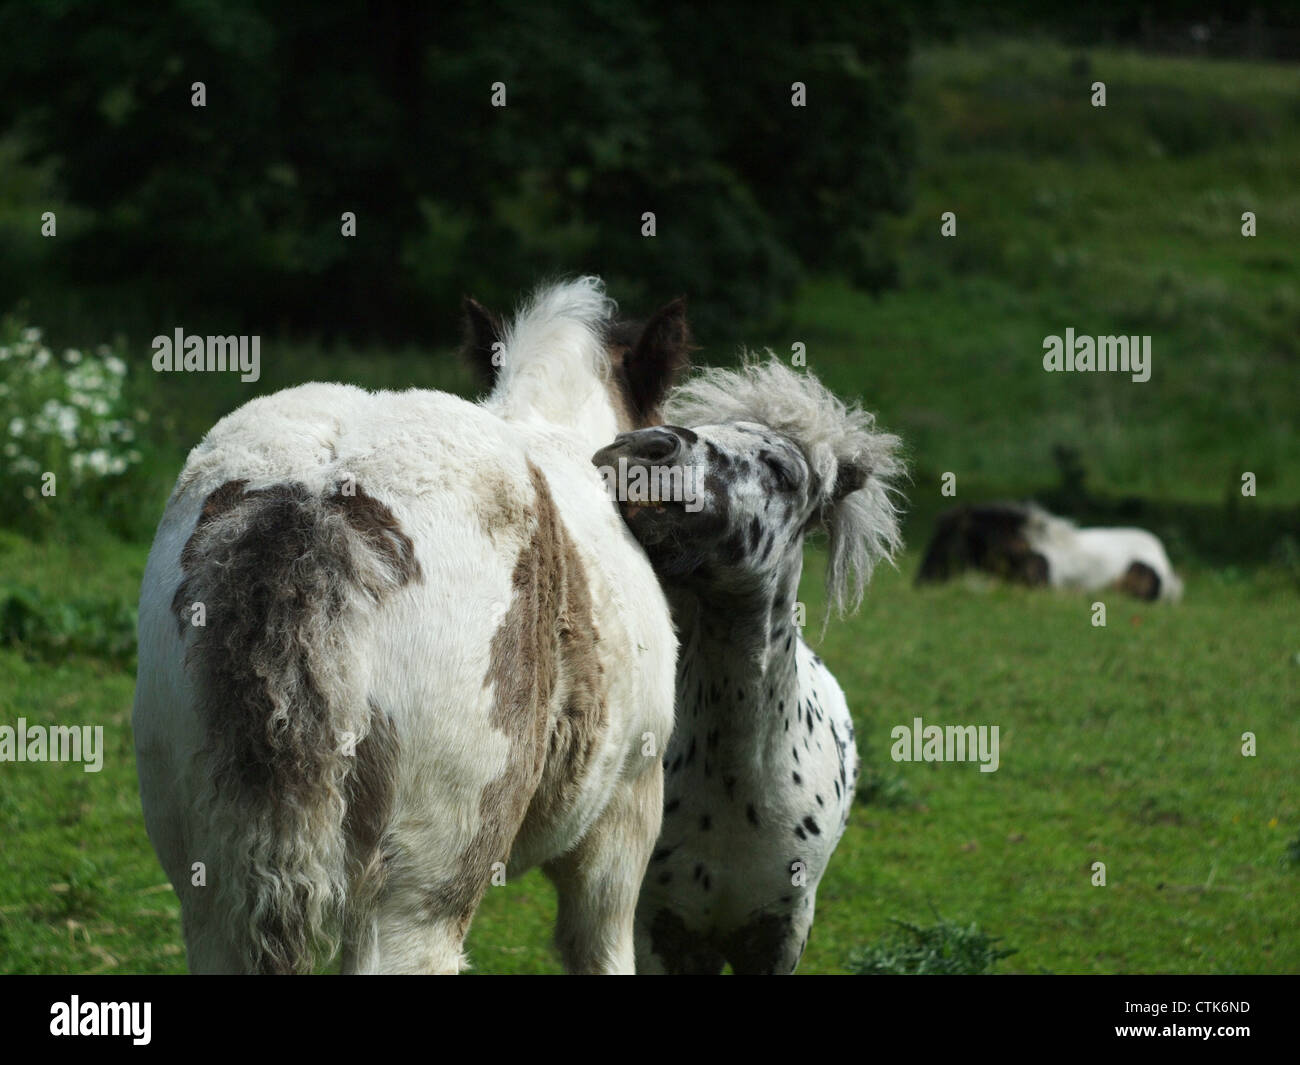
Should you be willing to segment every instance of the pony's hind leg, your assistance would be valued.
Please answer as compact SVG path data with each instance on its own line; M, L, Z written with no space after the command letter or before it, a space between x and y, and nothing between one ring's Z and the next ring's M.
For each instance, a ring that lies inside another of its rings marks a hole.
M462 948L469 921L457 915L433 914L390 900L382 904L368 921L357 930L356 937L347 941L343 950L342 972L346 974L410 974L455 975L466 965Z
M422 813L401 812L385 829L373 860L373 879L365 889L353 893L352 907L345 923L343 962L344 973L379 974L454 974L466 967L463 951L464 938L490 879L491 866L483 861L475 838L462 825L466 818L453 802L439 802L437 796L426 791L410 804Z
M182 901L182 929L185 942L187 967L190 974L219 975L248 973L248 944L241 939L236 928L231 925L227 914L219 911L211 904L213 888L207 889L193 888Z
M463 943L482 892L470 892L459 900L422 882L413 867L405 871L394 869L366 914L350 921L342 951L342 972L346 974L430 974L453 975L465 967Z
M566 969L572 973L630 974L635 973L634 918L641 883L662 821L662 766L658 759L649 759L651 764L638 776L621 782L607 807L578 845L568 853L544 865L543 870L555 885L558 897L556 942Z

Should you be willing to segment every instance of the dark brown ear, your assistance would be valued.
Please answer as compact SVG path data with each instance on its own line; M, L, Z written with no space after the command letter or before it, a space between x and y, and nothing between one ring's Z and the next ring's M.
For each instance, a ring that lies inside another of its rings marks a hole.
M869 469L862 464L841 462L838 466L835 485L831 502L836 504L851 493L860 489L865 485L870 473Z
M814 511L805 528L808 531L818 527L828 531L834 528L835 509L845 497L864 486L870 473L867 467L856 463L846 462L838 462L835 483L830 493ZM818 486L815 491L820 492L822 488Z
M465 296L462 303L464 315L464 338L462 354L471 365L482 387L488 389L494 387L500 368L500 348L502 329L499 318L470 296Z
M660 405L669 388L689 363L690 353L694 348L686 314L686 300L680 297L662 307L647 321L636 342L624 357L623 370L627 398L636 427L644 427L657 424L662 420Z

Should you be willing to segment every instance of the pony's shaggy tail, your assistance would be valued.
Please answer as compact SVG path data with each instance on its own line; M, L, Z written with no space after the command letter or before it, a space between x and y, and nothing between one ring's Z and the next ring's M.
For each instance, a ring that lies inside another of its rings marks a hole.
M173 603L179 618L201 601L207 615L187 653L205 740L201 759L212 788L202 810L216 853L210 856L219 906L251 972L308 972L319 953L338 947L338 922L350 881L374 879L375 855L391 798L391 761L395 755L391 727L370 703L364 653L374 608L388 593L421 575L412 544L386 506L350 484L326 494L292 482L247 492L238 480L211 493L181 559L184 576Z

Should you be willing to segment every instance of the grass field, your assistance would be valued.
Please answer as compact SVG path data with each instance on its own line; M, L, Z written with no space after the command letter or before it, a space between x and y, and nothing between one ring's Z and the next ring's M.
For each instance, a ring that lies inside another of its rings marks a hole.
M783 352L803 341L811 368L844 395L861 395L910 449L908 556L877 574L860 615L831 625L820 647L854 707L867 781L826 878L802 973L844 972L852 952L891 934L892 921L975 923L1017 952L996 965L999 972L1300 972L1300 624L1300 298L1299 71L1283 67L1072 52L1042 44L995 42L979 48L930 48L917 56L914 100L920 160L914 210L887 235L905 249L903 288L876 300L823 280L801 292L786 332L734 340ZM72 765L0 766L0 972L183 972L177 903L143 834L129 729L134 676L126 634L148 547L81 524L76 534L35 541L0 532L0 721L103 723L107 757L99 775ZM1033 494L1074 500L1076 514L1134 513L1164 537L1189 587L1180 607L1153 607L1107 595L1107 626L1093 627L1089 597L1036 594L972 580L920 591L910 581L935 511L942 472L957 473L958 501ZM469 937L470 958L479 972L558 972L549 939L554 893L536 873L490 892ZM469 378L442 353L337 351L264 344L262 392L314 377L464 389ZM139 501L145 527L153 523L187 448L215 418L252 393L218 382L198 396L157 389L155 426L172 447L157 455L154 491ZM1065 330L1152 334L1151 381L1041 372L1042 338ZM971 764L896 764L889 758L890 728L912 722L999 725L1002 768L986 775ZM820 628L820 553L812 550L804 583L812 635ZM1086 475L1086 489L1066 482L1056 448L1066 449ZM59 343L90 343L68 323L46 322ZM939 214L957 212L958 237L939 237ZM1107 82L1107 108L1087 104L1092 81ZM1240 498L1241 472L1258 475L1259 497ZM1260 236L1242 238L1240 214L1256 211ZM700 359L724 362L734 348L713 344ZM1093 886L1093 862L1105 862L1107 886ZM1258 738L1255 757L1241 754L1244 732Z
M841 972L853 948L888 933L890 917L932 924L935 914L980 925L1018 950L999 970L1070 972L1300 971L1300 866L1286 859L1300 819L1294 784L1300 737L1295 591L1262 578L1229 580L1192 570L1187 600L1175 610L1110 599L1107 627L1092 627L1089 599L1037 594L972 582L919 593L911 587L911 556L896 570L881 570L859 618L831 628L820 652L834 666L854 708L865 775L876 795L858 807L824 882L803 972ZM100 775L72 765L8 765L0 805L5 865L0 886L0 958L6 971L181 971L178 906L155 861L141 825L129 731L132 676L89 658L35 663L10 649L0 653L7 719L104 723L107 755ZM490 892L470 935L471 959L481 972L558 972L549 939L555 901L548 883L536 873ZM889 759L890 729L918 716L930 723L982 723L1000 726L1001 768L986 775L971 764L896 764ZM115 573L121 595L133 594L140 572L139 550L99 558L64 549L39 551L8 540L3 565L73 594ZM815 556L805 586L814 626L820 610ZM1240 737L1248 730L1258 736L1258 755L1242 757ZM1106 863L1107 886L1091 886L1094 861Z

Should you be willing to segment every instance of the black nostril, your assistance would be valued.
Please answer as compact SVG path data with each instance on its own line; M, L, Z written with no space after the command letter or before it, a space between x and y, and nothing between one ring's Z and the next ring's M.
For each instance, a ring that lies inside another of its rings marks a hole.
M668 430L656 428L644 430L635 435L639 438L635 442L635 454L640 458L657 462L671 461L680 453L682 445L680 439Z

